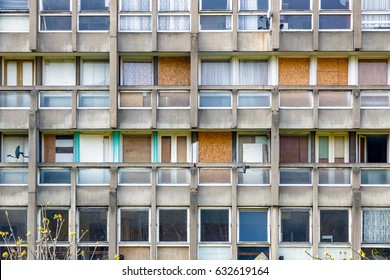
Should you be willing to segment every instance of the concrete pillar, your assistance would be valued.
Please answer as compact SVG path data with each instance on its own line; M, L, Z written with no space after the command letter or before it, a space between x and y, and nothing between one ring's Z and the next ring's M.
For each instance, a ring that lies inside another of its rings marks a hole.
M274 0L271 5L273 5L270 7L273 14L272 21L272 28L271 32L272 40L272 48L273 50L277 50L279 49L280 35L280 0Z
M318 233L319 223L319 212L318 205L319 207L318 192L318 168L314 167L312 171L313 172L312 177L313 192L312 219L312 255L317 257L318 253L318 249L319 237Z
M195 166L190 169L191 178L190 187L190 200L189 227L190 231L189 236L189 246L190 256L189 256L191 260L196 260L197 258L197 250L198 232L197 228L198 212L197 188L198 182L198 168Z
M319 49L319 1L312 1L313 9L313 21L312 19L313 25L313 43L312 41L313 46L313 50L316 51Z
M43 60L41 56L37 56L36 59L36 78L35 85L40 86L43 84Z
M236 128L237 126L237 113L238 115L237 108L237 93L238 91L236 89L232 91L232 122L231 126L232 128Z
M37 44L38 24L38 18L39 14L38 3L40 1L29 1L29 35L28 33L29 39L29 47L30 51L34 52L37 51Z
M356 132L354 131L350 132L349 133L349 163L356 163L357 161L357 149L356 136Z
M238 20L234 20L237 19L238 19L238 0L232 0L232 40L232 49L233 51L237 51L238 49Z
M232 177L232 190L231 219L231 237L232 255L232 259L235 260L237 259L237 235L237 222L238 224L237 217L238 210L237 207L237 193L238 175L237 168L233 168Z
M151 118L151 124L152 128L157 128L157 90L154 89L153 91L152 89L151 96L152 109Z
M360 107L361 107L360 101L361 103L360 96L360 89L354 89L353 92L352 104L353 108L353 127L356 128L360 128L361 124L361 111Z
M75 53L77 50L77 30L78 12L78 5L77 0L72 0L71 13L72 11L72 37L71 35L72 41L72 49ZM110 2L114 2L116 1L112 1Z
M73 166L71 172L71 176L70 199L69 224L71 236L71 241L72 243L70 245L71 259L77 259L77 248L76 244L77 240L77 228L76 224L77 218L77 190L76 186L77 182L77 170L76 166ZM72 238L73 233L76 234Z
M360 249L361 249L361 239L362 219L361 198L361 193L360 189L353 189L352 214L351 212L352 220L352 230L351 239L352 237L351 244L352 248L355 252L352 253L352 258L355 259L359 260L360 258L359 254L355 253Z
M158 50L158 34L157 30L158 6L158 1L152 1L152 51L155 52ZM116 9L115 11L117 11Z
M279 258L279 207L277 206L271 206L270 211L270 223L271 227L270 232L270 242L271 246L270 251L270 259L274 260L278 260Z
M313 128L318 128L318 123L319 113L318 109L319 99L319 94L318 89L314 89L312 95L313 93L313 107L312 112L313 124Z
M150 235L151 241L150 239L151 247L150 253L151 255L151 259L154 260L157 258L157 173L158 169L154 166L153 168L152 166L152 175L151 196L151 230Z
M310 139L311 143L310 148L310 153L309 158L310 162L315 163L316 161L316 132L314 131L313 130L310 134Z
M361 29L361 1L353 1L353 6L352 4L353 12L352 16L353 18L353 40L354 48L355 50L359 50L362 46L361 47L362 41L362 37L361 39L362 34ZM352 0L351 2L350 0L350 6L351 4Z
M190 112L190 124L192 128L196 128L198 124L198 63L199 65L198 56L198 33L191 33L191 49L190 66L191 70L190 76L191 74L190 81L191 79L190 86L190 101L191 105ZM194 1L192 2L196 2L198 1Z
M117 251L117 199L117 193L118 171L118 167L110 167L110 181L109 196L108 219L109 237L108 235L109 247L109 260L113 260L115 256L118 252Z
M110 78L109 86L110 96L110 128L117 128L117 119L118 97L118 83L119 79L118 76L119 70L118 72L119 67L118 48L117 35L118 17L117 13L118 9L118 1L110 1L110 51L109 56Z

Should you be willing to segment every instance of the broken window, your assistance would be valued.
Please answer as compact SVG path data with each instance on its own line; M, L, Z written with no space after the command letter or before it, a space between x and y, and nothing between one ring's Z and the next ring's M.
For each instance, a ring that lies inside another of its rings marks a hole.
M149 242L149 209L120 209L120 241L124 242L128 241L135 242Z
M390 243L390 209L367 209L363 211L363 225L362 232L363 230L362 243L379 244Z
M239 162L257 162L264 163L269 162L269 140L267 135L251 135L238 135L239 157Z
M359 158L361 163L387 163L387 155L388 151L387 148L388 136L387 134L383 135L379 134L369 134L365 135L359 135Z
M159 209L158 214L158 240L161 242L188 242L188 211L185 209Z
M229 242L230 238L230 226L229 209L200 209L200 242Z
M345 242L343 243L349 242L349 211L344 209L337 210L335 209L330 210L320 209L320 242L328 243L341 242Z

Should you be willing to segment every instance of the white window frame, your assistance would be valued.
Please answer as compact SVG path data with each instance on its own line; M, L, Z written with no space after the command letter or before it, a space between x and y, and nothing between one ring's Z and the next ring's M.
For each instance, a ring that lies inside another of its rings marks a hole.
M92 33L90 32L97 33L106 33L110 31L110 4L110 0L105 0L108 6L106 7L108 7L107 11L82 11L81 8L81 1L83 1L83 0L79 0L78 2L78 6L77 25L77 31L81 33L85 32L88 33ZM96 17L96 16L109 18L108 19L108 24L109 22L108 29L106 30L80 30L80 17L89 17L87 16L92 16ZM84 1L88 1L89 0L84 0ZM116 0L111 0L111 1L115 1Z
M313 212L312 214L312 209L308 207L281 207L279 211L279 245L296 244L300 247L302 246L311 244L313 239L313 229L312 218ZM298 242L294 241L293 242L287 241L282 241L282 214L283 210L288 210L285 212L308 212L309 214L309 225L308 223L309 229L309 240L307 241Z
M190 223L189 208L187 207L158 207L157 210L157 231L156 229L157 241L158 245L178 245L189 244L190 238ZM161 242L159 233L160 223L160 210L184 210L186 211L187 221L186 230L187 232L186 241L162 241Z
M328 155L329 163L335 163L335 137L344 137L344 163L348 163L349 155L349 136L348 134L340 133L318 133L317 132L315 142L316 140L316 145L315 158L316 158L315 162L319 163L319 148L320 150L319 142L319 138L322 137L328 137Z
M5 107L0 106L0 109L3 110L23 110L30 109L31 107L31 102L30 93L28 91L2 91L1 94L3 95L7 95L8 93L13 94L18 94L18 92L20 92L20 94L27 95L29 99L29 106L21 106L15 107L13 106L7 107L3 106ZM7 98L6 96L5 98Z
M279 186L292 186L296 187L307 186L313 186L313 170L310 168L280 168L279 171ZM309 170L310 172L310 184L303 183L299 184L293 183L281 183L280 180L280 174L282 170L305 170L305 171Z
M128 247L143 247L141 246L149 247L151 242L151 231L152 227L151 222L151 209L146 207L118 207L117 226L117 230L118 246L122 246L124 245ZM127 211L125 210L132 211L148 211L148 240L146 241L122 241L121 238L121 218L122 210Z
M332 110L347 109L351 109L352 107L352 92L350 91L337 91L329 90L331 91L325 90L321 91L319 91L318 98L318 108L321 109ZM336 92L342 92L343 94L348 92L349 106L320 106L320 98L321 92L332 92L332 94L339 94Z
M272 100L272 95L270 91L266 91L262 90L257 91L243 90L239 90L237 94L237 108L241 110L254 109L269 109L271 108ZM244 94L256 97L257 96L269 97L269 105L267 106L240 106L239 104L240 94Z
M340 187L338 186L345 187L343 186L347 187L352 185L352 170L349 168L321 168L318 170L330 170L334 169L335 170L340 169L345 170L349 170L349 184L341 184L337 183L331 184L325 184L318 182L318 185L321 186L335 186Z
M140 106L139 107L131 106L130 107L122 106L121 102L121 94L124 93L128 94L135 93L149 93L151 99L152 97L152 92L147 90L143 91L131 90L123 90L119 92L118 97L118 108L120 109L124 109L141 110L150 110L152 107L152 101L150 105L151 106L144 106L146 107Z
M365 106L361 104L360 108L363 109L367 110L374 109L383 109L387 110L390 109L390 91L372 90L365 90L360 92L360 101L364 96L373 97L383 97L387 99L387 106Z
M38 21L39 28L39 32L53 33L71 33L72 31L72 24L73 26L72 19L71 20L71 26L69 30L42 30L41 27L41 21L43 16L51 16L56 17L63 16L72 18L72 0L66 0L70 2L69 3L70 7L69 6L69 11L57 11L59 12L53 11L49 11L47 12L43 10L43 5L42 0L39 0L39 23ZM28 0L31 1L33 0Z
M271 230L270 215L270 209L268 208L264 208L244 207L239 207L237 211L237 245L249 244L252 245L261 245L270 246L270 240L271 233L270 235ZM267 240L265 241L240 241L240 220L239 216L241 211L245 212L246 211L250 211L267 212L267 229L266 227L267 233Z
M79 91L77 94L77 109L86 110L100 110L109 109L110 107L110 96L109 91ZM79 96L84 94L94 96L103 97L107 97L108 99L108 106L86 106L84 107L80 106L80 100L81 96ZM98 96L101 95L103 96Z
M94 241L84 241L80 240L80 212L93 212L93 210L101 210L99 209L105 210L107 216L106 221L106 234L107 240L103 241L99 241L99 248L101 244L102 246L100 247L104 247L108 246L109 240L109 220L108 207L89 207L81 206L77 208L77 216L76 231L77 243L77 247L93 247L97 245L96 243L98 242Z
M310 94L309 97L309 101L311 105L311 106L294 107L292 106L281 106L281 95L279 91L279 108L285 110L312 110L313 108L313 92L309 90L300 90L297 92L306 92ZM293 94L294 90L289 90L283 90L283 92L291 92L289 93L283 93L286 94Z
M44 170L69 170L70 175L70 179L71 181L72 173L72 172L70 168L39 168L38 173L38 177L37 181L38 186L71 186L71 183L41 183L41 179L40 181L41 175L41 171Z
M363 0L361 6L362 4L362 9L361 14L362 12L362 18L361 27L362 31L381 31L379 32L385 31L389 31L390 29L390 5L388 10L378 10L380 9L374 10L364 10L364 2L368 0ZM389 17L389 21L382 21L375 22L366 21L366 23L363 19L364 16L371 16L369 15L378 16L385 16ZM388 27L382 28L365 28L363 23L372 25L375 24L384 25Z
M232 32L233 28L233 19L234 21L232 14L220 13L200 13L199 16L198 21L199 19L199 31L202 32L208 33L213 32L221 33L222 32ZM204 16L210 17L215 16L221 16L230 17L230 28L224 29L202 29L201 21L201 17L203 17Z
M120 168L118 171L118 186L151 186L152 174L152 170L149 168L145 168L139 167L141 168ZM150 182L148 183L120 183L120 172L123 170L128 170L141 171L139 172L146 171L144 172L148 171L149 175L149 178Z
M152 58L143 58L145 59L139 58L122 58L121 63L121 69L120 82L120 86L127 87L140 87L138 86L145 87L151 87L153 86L155 81L154 77L155 69L154 65L155 66L154 62ZM151 84L149 85L125 85L124 83L125 79L124 75L125 73L124 69L125 67L125 63L150 63L151 69ZM139 92L141 90L134 90Z
M232 169L230 168L220 168L206 167L201 169L203 169L203 170L207 169L216 170L228 170L230 173L230 182L228 183L204 183L200 182L200 176L198 176L198 185L201 186L232 186ZM199 173L201 172L199 169Z
M232 219L231 215L233 210L229 207L199 207L198 214L198 245L204 245L208 244L219 245L218 247L222 245L227 245L231 246L231 242L232 238L231 239L232 231ZM228 210L229 228L229 232L228 241L202 241L201 238L201 226L202 228L201 211L203 210Z
M177 137L184 136L187 138L186 141L186 146L187 160L186 162L190 163L191 161L192 151L191 140L191 136L189 133L181 132L163 132L158 134L158 162L161 162L162 158L162 137L166 137L167 136L171 137L171 163L177 163Z
M361 209L361 246L364 247L384 248L390 248L389 243L368 243L364 242L363 235L364 235L363 224L364 219L363 212L366 211L383 211L390 212L390 208L386 207L381 208L379 207L375 207L371 208L367 207L365 207Z
M271 13L269 12L271 9L270 4L271 6L271 1L267 0L268 9L266 10L255 10L251 11L247 10L241 10L241 1L238 0L238 22L237 24L239 33L240 32L270 32L271 29L272 31L272 26ZM258 17L261 16L265 17L268 21L268 29L240 29L240 17L243 16L254 16Z
M323 31L328 32L352 31L353 29L353 12L352 14L353 8L353 0L348 0L349 4L349 9L341 9L335 10L325 9L321 9L321 2L324 1L324 2L327 0L319 0L319 17L318 19L320 23L320 20L321 16L334 15L332 16L348 15L350 18L350 27L347 29L320 29L319 27L319 32Z
M80 81L81 85L92 86L109 86L110 80L110 72L109 67L110 69L109 60L98 60L100 59L93 60L87 59L83 59L81 65L80 77ZM86 65L95 64L104 64L104 70L108 69L102 73L106 76L105 80L107 80L107 82L102 84L95 84L85 83L85 78L83 77L87 76L94 75L94 73L91 73L85 69Z
M157 97L158 98L157 103L157 109L164 110L177 110L186 109L190 109L191 105L191 99L190 92L186 90L178 91L180 90L172 90L174 91L168 90L159 90ZM188 94L189 102L189 106L182 107L180 106L159 106L160 102L160 93L162 92L166 93L164 92L172 93L180 95L181 94Z
M171 11L173 10L167 11L162 11L160 7L161 1L162 0L159 0L158 3L158 16L157 31L160 32L171 32L175 33L190 32L191 30L191 14L190 12L191 0L188 0L188 5L186 10L182 11ZM187 30L163 30L159 28L160 26L159 21L160 23L160 17L162 16L167 16L171 17L178 16L188 16L189 20L189 29ZM197 0L193 0L191 1L195 1Z
M123 0L120 0L119 3L118 7L119 11L118 20L118 30L119 32L128 33L151 33L153 28L152 24L152 1L154 0L149 0L149 10L147 11L123 11L122 8L122 4ZM149 30L130 30L122 29L121 26L121 18L128 16L135 16L133 17L142 16L146 16L150 18L150 25L151 25Z
M313 1L317 1L315 0L309 0L310 4L310 9L308 10L292 10L294 9L283 10L283 0L280 0L280 16L310 16L311 18L311 28L309 29L289 29L287 24L287 28L281 28L279 29L283 32L299 31L300 32L309 32L313 31L313 20L314 22L313 15ZM285 27L285 23L280 23L283 24Z
M198 97L198 109L209 110L209 109L214 110L221 110L232 109L233 103L233 99L232 92L230 91L221 90L211 91L205 91L203 90L199 92ZM201 104L201 97L202 93L209 93L217 95L220 94L229 94L230 96L230 106L222 107L202 107Z
M62 92L58 91L41 91L39 94L39 109L46 110L71 110L72 108L72 106L66 107L44 107L41 103L41 95L44 94L44 95L46 94L50 96L51 95L55 97L55 95L58 95L64 97L70 96L70 101L72 105L72 103L73 95L71 91L66 91Z
M225 2L228 2L229 6L229 8L225 10L204 10L202 7L202 5L203 1L208 1L210 0L199 0L199 11L201 12L216 11L220 11L224 12L228 11L232 11L232 0L228 0ZM194 1L198 1L196 0L191 0Z
M343 246L349 246L351 242L352 238L352 217L351 210L350 208L340 207L341 208L335 207L337 208L332 207L326 208L328 207L320 207L318 211L318 231L319 247L324 247L325 244L329 247L338 246L336 247ZM321 213L319 213L323 210L325 211L330 210L341 210L348 211L348 241L344 242L321 242L321 234L320 236L321 230Z
M68 234L68 240L66 241L49 240L48 244L49 246L53 246L55 242L55 247L65 247L69 246L72 238L70 234L71 232L71 223L70 212L70 208L59 206L61 207L54 207L48 206L50 207L43 207L45 208L40 207L38 210L37 217L38 224L41 228L42 224L42 211L50 210L51 211L56 210L67 211L68 213L68 230L67 228ZM57 220L50 220L50 223L57 223ZM52 233L53 239L55 234L56 233ZM40 236L38 233L38 238L39 240Z
M5 27L6 28L2 27L3 30L0 29L0 34L3 33L28 33L29 31L29 15L25 13L21 13L20 12L16 13L1 13L0 16L0 21L1 23L1 18L5 19L8 21L12 19L12 18L17 19L18 27L19 27L20 20L23 20L25 26L19 30L9 30ZM13 24L14 27L17 24Z

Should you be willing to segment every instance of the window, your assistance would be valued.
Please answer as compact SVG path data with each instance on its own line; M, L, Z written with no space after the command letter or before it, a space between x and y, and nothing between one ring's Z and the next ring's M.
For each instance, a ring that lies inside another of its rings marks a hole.
M3 134L2 137L2 151L1 155L2 159L2 162L28 162L28 156L29 152L28 145L28 136L26 135L11 135Z
M15 0L11 1L7 0L2 0L4 1L0 1L0 32L29 32L29 23L28 8L29 10L28 0Z
M80 0L79 5L79 14L78 31L109 31L109 0Z
M390 184L390 170L382 169L361 169L361 185L370 186L378 186L382 185L389 186Z
M173 92L169 91L165 92L166 91L162 91L158 92L158 107L161 108L189 108L190 106L190 93L188 92Z
M203 85L230 85L231 83L230 72L230 61L202 61L201 64L201 71L200 84Z
M318 145L317 143L318 150L318 162L325 163L341 163L348 162L348 156L347 158L348 148L348 140L347 136L339 135L318 135Z
M72 27L71 10L71 1L69 0L57 1L59 0L40 0L40 31L71 31Z
M200 209L200 242L230 242L230 213L229 209Z
M232 97L231 96L231 92L199 92L199 108L202 109L211 109L209 108L218 109L222 109L231 108Z
M250 209L240 209L239 211L238 240L240 242L259 242L261 243L268 242L268 210Z
M257 30L270 30L270 18L267 18L268 4L268 0L239 0L239 6L238 27L239 31L244 31L248 30L252 31Z
M200 31L230 31L232 27L231 24L232 19L231 12L231 5L230 0L213 0L215 1L200 0ZM228 12L225 14L212 14L212 12Z
M40 216L38 219L42 227L42 220L45 218L49 220L49 223L47 224L48 228L51 232L52 240L49 241L54 241L54 237L58 243L56 244L60 244L63 242L69 242L69 211L65 209L40 208ZM61 219L59 217L60 215Z
M248 169L248 168L243 172L238 173L238 185L246 185L250 186L263 185L269 185L270 183L270 171L269 169L261 168L252 168Z
M43 81L44 86L55 86L59 85L63 86L68 85L76 85L76 72L75 61L73 60L50 59L50 60L44 60Z
M82 64L81 77L81 85L91 85L96 86L105 85L109 85L109 62L107 61L94 61L84 60Z
M190 0L160 0L159 2L158 31L190 31L190 17L189 10Z
M41 168L39 171L39 184L44 185L70 185L71 183L71 170L69 169L63 169L45 168Z
M319 108L333 109L346 108L350 108L352 107L352 103L351 92L347 91L319 91Z
M151 162L152 153L151 150L152 144L151 135L148 134L144 135L141 134L137 135L123 135L123 162Z
M363 215L362 242L367 244L381 244L390 243L390 210L386 209L363 209Z
M280 163L305 163L309 162L308 154L309 152L309 141L308 136L280 136Z
M238 105L237 105L239 109L243 109L262 108L269 108L271 105L271 96L270 92L265 92L243 91L239 91L237 96L238 100Z
M22 209L10 208L6 209L2 208L1 210L0 208L0 231L4 232L8 232L10 235L10 229L9 225L8 220L12 222L12 223L13 234L15 238L15 242L19 238L25 240L26 240L27 228L27 211L26 209ZM0 244L5 245L4 242L3 238L0 239ZM9 242L14 243L14 240L12 236ZM8 213L8 219L7 221L6 210Z
M153 66L151 61L123 61L123 65L122 84L126 86L139 85L153 85Z
M126 31L130 32L139 31L151 31L152 23L151 18L152 20L151 13L151 0L122 0L120 6L120 14L119 27L120 31Z
M350 1L346 0L321 0L320 4L319 27L320 30L344 30L342 29L351 30L351 12Z
M351 185L351 176L350 169L344 168L322 168L318 169L319 185L335 185L339 186L346 185Z
M106 135L86 134L80 134L80 162L110 162L112 159L112 155L111 148L112 144L110 136Z
M133 208L135 209L120 209L120 242L149 242L150 239L149 234L150 230L149 213L149 209L139 209Z
M30 86L34 85L34 62L31 60L4 60L5 65L4 82L5 86Z
M360 59L358 62L358 73L359 85L388 85L388 61L384 59L382 60L372 60Z
M266 60L263 61L259 60L240 60L239 63L239 73L240 85L268 85L268 61Z
M109 185L110 181L110 170L106 168L81 168L79 169L78 170L78 177L77 184L80 185Z
M238 135L238 140L239 162L261 162L259 163L269 162L269 140L267 135L253 135L247 134L249 135Z
M310 209L301 209L295 208L297 209L281 209L281 242L310 242L310 232L311 228L310 217Z
M390 27L390 0L362 0L362 30L388 30Z
M361 108L367 109L374 108L389 108L390 106L390 92L380 91L362 91L360 95L360 100Z
M364 163L387 163L387 155L388 151L387 147L388 139L388 134L369 134L367 135L359 135L359 162Z
M166 162L164 163L175 162L189 162L190 148L189 135L172 134L174 135L161 135L160 142L160 162Z
M279 181L280 185L311 185L312 183L312 174L311 169L305 168L290 168L286 169L280 169L280 174Z
M92 109L108 109L110 104L109 97L109 92L97 91L93 92L91 91L87 92L82 91L78 92L78 108L83 109L89 108Z
M292 0L281 0L280 30L312 30L312 9L310 0L298 0L300 1Z
M71 109L72 107L72 92L64 92L48 91L46 92L40 92L39 95L39 108L42 109Z
M122 108L151 108L151 92L146 91L140 92L135 92L121 91L119 97L119 107Z
M285 108L312 108L313 101L312 98L312 92L310 91L280 91L279 93L280 103L280 107Z
M28 5L29 0L4 0L0 2L0 11L24 11L28 10L29 6Z
M340 243L340 242L344 243L349 242L349 211L342 209L334 209L330 210L326 209L320 209L320 242L327 243Z
M12 185L27 186L28 184L28 169L26 168L1 168L0 171L0 185Z
M151 169L124 168L120 168L119 171L118 181L119 185L141 185L150 186L151 184Z
M158 168L157 180L157 184L160 185L167 185L171 186L176 185L189 185L190 183L189 169L179 168L160 168L159 170Z
M185 209L158 209L158 242L188 242L188 211Z
M9 91L5 92L0 92L0 108L4 109L5 108L13 108L11 109L19 108L23 108L27 109L30 108L30 96L29 92L17 91Z
M231 169L215 168L203 168L199 169L199 185L231 185Z

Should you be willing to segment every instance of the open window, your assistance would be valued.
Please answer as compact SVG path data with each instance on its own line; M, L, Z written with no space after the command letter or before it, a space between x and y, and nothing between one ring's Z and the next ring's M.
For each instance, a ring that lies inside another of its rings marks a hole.
M367 134L365 135L359 135L359 162L364 163L384 163L388 162L388 134Z

